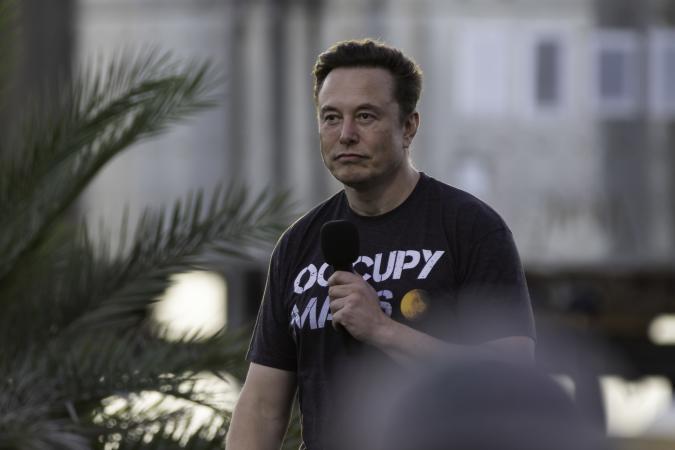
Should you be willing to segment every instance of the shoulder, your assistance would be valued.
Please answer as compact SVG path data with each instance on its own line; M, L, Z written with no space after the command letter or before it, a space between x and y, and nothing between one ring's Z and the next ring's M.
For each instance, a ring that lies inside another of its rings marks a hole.
M465 236L470 236L472 241L480 240L487 235L499 231L509 231L508 227L499 213L484 201L467 192L437 180L427 175L423 175L429 194L436 197L439 205L443 211L444 219L451 224L458 234Z

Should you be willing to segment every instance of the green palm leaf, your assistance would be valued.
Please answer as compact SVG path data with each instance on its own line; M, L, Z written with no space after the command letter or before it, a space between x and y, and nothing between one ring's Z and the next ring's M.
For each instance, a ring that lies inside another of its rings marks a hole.
M106 74L76 80L63 88L58 99L29 116L23 139L10 145L20 149L11 160L0 168L0 208L3 212L0 225L5 232L0 238L0 284L16 266L18 260L37 244L45 230L76 198L103 166L124 149L142 139L155 135L177 120L213 104L212 84L208 81L214 78L208 64L180 66L169 55L151 52L140 54L130 60L124 58L111 62Z
M246 190L229 188L223 196L218 189L212 197L208 212L202 213L202 194L190 195L183 205L178 201L169 215L146 213L136 229L135 237L127 256L111 265L105 276L99 298L95 299L92 306L71 327L89 326L97 328L110 324L118 328L138 326L146 317L148 309L166 289L173 274L194 270L208 268L210 257L204 253L207 248L227 256L245 257L245 252L250 246L276 238L287 221L288 211L284 196L263 195L251 201L247 200ZM170 222L164 219L171 216Z
M132 233L123 219L119 248L112 249L104 233L93 239L84 224L74 224L65 213L97 173L116 156L133 144L164 131L168 126L213 104L217 76L207 63L180 62L168 54L154 50L117 56L100 69L85 70L55 93L39 94L22 117L23 131L0 138L0 338L0 448L16 449L163 448L221 448L231 415L215 393L204 390L202 380L206 373L218 377L220 389L236 390L245 373L244 357L251 330L224 330L208 338L189 335L176 342L163 339L163 332L149 321L151 309L178 273L212 268L225 258L246 259L252 249L275 240L290 218L285 196L264 192L253 198L243 186L218 187L209 195L193 192L167 210L145 211ZM8 78L10 46L12 1L0 0L0 96ZM133 399L154 392L159 400L112 411L107 407L113 399ZM196 406L210 411L211 422L187 429L198 423L194 413ZM180 409L167 407L180 400Z

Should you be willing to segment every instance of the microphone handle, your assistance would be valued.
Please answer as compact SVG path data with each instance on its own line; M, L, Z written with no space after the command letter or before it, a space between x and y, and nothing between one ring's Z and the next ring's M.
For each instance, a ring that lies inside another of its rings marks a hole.
M343 325L338 323L335 328L340 335L344 345L349 349L353 349L357 342L357 340L347 331ZM334 266L334 271L344 271L354 273L352 265L338 265Z

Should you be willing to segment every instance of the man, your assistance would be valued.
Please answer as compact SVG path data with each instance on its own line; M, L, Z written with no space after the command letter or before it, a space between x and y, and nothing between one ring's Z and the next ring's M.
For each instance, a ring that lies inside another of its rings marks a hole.
M265 292L248 356L251 365L229 429L228 449L278 449L286 429L293 397L298 387L305 449L318 450L330 447L337 422L333 420L342 385L349 385L350 371L337 372L351 362L378 358L402 365L452 359L489 349L513 359L532 361L534 350L534 327L526 284L510 231L498 215L485 204L466 193L439 182L413 168L410 149L421 119L415 108L421 92L422 75L418 66L397 49L369 40L340 42L319 56L314 68L314 93L323 161L332 175L344 185L344 190L315 208L290 227L278 243L272 255ZM354 273L339 271L332 274L321 253L318 236L323 223L343 218L357 225L360 239L360 256L354 264ZM352 345L345 342L344 332L354 337ZM477 318L486 326L474 328Z

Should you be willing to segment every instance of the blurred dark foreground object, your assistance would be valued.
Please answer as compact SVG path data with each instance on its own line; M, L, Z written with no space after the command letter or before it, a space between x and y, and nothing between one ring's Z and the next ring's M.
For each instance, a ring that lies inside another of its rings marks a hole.
M382 404L376 426L368 431L379 435L376 439L351 436L350 449L357 442L369 441L369 450L609 450L610 446L604 434L587 422L570 397L551 377L532 368L498 361L475 361L435 367L421 376L407 377L409 382L393 384L399 387L388 392L394 396Z

